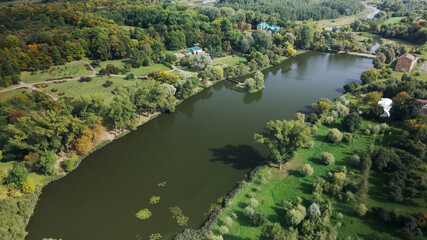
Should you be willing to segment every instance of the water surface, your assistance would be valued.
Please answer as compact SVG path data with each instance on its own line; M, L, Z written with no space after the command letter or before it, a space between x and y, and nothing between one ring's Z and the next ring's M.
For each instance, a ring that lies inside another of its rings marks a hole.
M277 119L293 119L298 111L309 112L311 103L323 98L335 98L343 91L342 86L349 82L358 80L361 73L372 66L372 60L346 55L315 53L305 53L284 62L280 65L264 71L266 88L258 93L244 94L232 91L233 83L223 82L203 91L177 106L175 113L162 115L146 124L124 137L89 155L78 168L67 176L50 184L44 189L27 229L29 233L27 239L40 239L44 237L85 240L101 239L106 240L135 239L138 234L146 240L151 233L160 233L165 239L169 239L182 230L171 217L168 207L180 206L185 215L190 217L189 227L198 228L203 221L203 213L207 211L211 203L229 191L237 181L242 180L247 172L267 155L263 146L253 144L253 134L262 130L267 121ZM152 217L148 220L140 220L134 217L135 213L142 208L149 208L152 212ZM153 195L162 196L158 205L149 205L148 200ZM157 187L158 182L167 182L167 186L163 188Z

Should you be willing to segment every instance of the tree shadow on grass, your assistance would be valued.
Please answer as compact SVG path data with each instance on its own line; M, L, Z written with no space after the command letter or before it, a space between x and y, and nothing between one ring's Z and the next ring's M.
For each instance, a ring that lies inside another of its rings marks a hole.
M213 159L211 159L211 162L222 162L226 164L231 164L233 168L238 169L248 169L254 167L259 164L263 162L264 158L251 146L247 145L239 145L235 146L231 145L226 145L221 148L216 148L210 149L213 154Z

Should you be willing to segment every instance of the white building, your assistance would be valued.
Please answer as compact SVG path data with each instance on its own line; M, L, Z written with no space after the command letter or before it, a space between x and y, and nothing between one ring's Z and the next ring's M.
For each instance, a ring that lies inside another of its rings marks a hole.
M390 110L392 106L392 101L393 103L392 99L388 98L381 98L381 100L377 103L382 106L384 110L384 113L380 116L383 117L390 117Z

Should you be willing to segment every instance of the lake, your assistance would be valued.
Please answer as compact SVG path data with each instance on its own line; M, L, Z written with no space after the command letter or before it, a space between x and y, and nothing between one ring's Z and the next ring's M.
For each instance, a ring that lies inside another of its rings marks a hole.
M40 239L44 237L86 240L101 239L106 240L135 239L138 234L146 240L151 233L160 233L165 239L169 239L182 230L172 218L168 208L172 206L179 206L189 218L189 227L196 228L204 221L203 213L207 211L211 203L232 189L235 183L243 179L246 173L266 156L266 148L253 142L253 134L262 131L267 121L277 119L294 119L297 112L311 112L310 105L322 98L336 98L342 93L344 84L358 80L362 72L372 66L372 60L346 55L307 52L285 61L280 65L264 71L266 88L259 92L252 94L239 93L232 90L234 84L230 82L222 82L194 96L177 106L175 113L162 115L125 136L90 154L77 169L65 177L45 187L27 228L29 234L26 239ZM152 217L147 220L139 220L134 216L137 211L146 208L151 209ZM152 195L160 196L162 200L156 205L150 205L149 200ZM159 182L167 182L166 187L157 187Z

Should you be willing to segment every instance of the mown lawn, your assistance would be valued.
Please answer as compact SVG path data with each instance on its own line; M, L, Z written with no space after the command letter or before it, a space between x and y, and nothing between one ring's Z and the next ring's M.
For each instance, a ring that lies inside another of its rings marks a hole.
M230 65L245 64L246 66L247 62L246 58L239 56L233 56L235 57L231 57L224 59L216 61L213 62L213 65L216 66Z
M124 78L116 77L94 77L92 81L90 82L70 81L62 83L49 83L46 88L39 88L47 93L56 97L60 97L62 93L66 93L62 96L74 97L75 98L86 95L100 94L104 96L105 102L107 104L111 102L114 95L113 90L117 87L125 87L131 86L136 84L136 81L142 81L140 80L124 80ZM107 80L111 80L114 83L108 87L104 87L103 85ZM52 92L52 89L56 89L56 91Z
M172 70L162 64L154 63L150 66L143 67L137 68L131 68L129 73L133 73L136 76L142 76L147 75L153 72L160 71L167 71ZM105 68L108 64L112 64L119 68L123 68L128 64L126 60L107 60L109 61L105 61L101 62L99 67L95 68L95 70L99 71L100 69Z
M86 69L85 65L87 61L85 59L80 61L76 61L68 63L64 65L59 66L55 66L47 70L32 72L25 71L21 73L21 81L28 83L34 83L46 81L54 79L69 77L73 78L90 75L92 72Z
M264 170L256 177L256 181L247 183L243 189L236 197L229 206L225 208L216 228L217 231L227 216L234 212L238 217L229 229L229 234L224 235L224 239L259 239L261 228L255 227L249 218L244 215L244 208L249 205L249 200L252 196L259 201L260 205L254 211L264 213L269 222L279 222L286 229L283 217L285 213L283 209L283 201L292 199L297 196L302 198L306 207L310 202L313 178L318 175L326 178L328 172L336 171L347 164L353 154L363 157L369 147L374 141L373 135L364 135L367 124L378 124L368 121L363 121L361 128L355 133L351 143L332 144L325 140L329 129L335 127L341 130L340 118L336 123L331 126L322 126L313 137L315 144L312 149L300 149L294 159L287 163L290 170L269 167ZM361 218L356 215L354 204L341 202L324 194L324 198L332 201L334 209L332 223L339 222L335 217L340 211L345 218L339 220L343 226L338 230L340 238L351 236L372 236L377 235L387 239L398 239L396 230L385 224L374 219L368 215ZM426 207L422 199L417 199L413 202L395 203L389 200L383 185L386 178L381 174L371 169L369 197L367 207L381 206L388 209L399 208L404 212L416 212ZM331 152L335 157L335 164L330 166L324 165L320 160L323 152ZM310 164L314 170L314 175L305 178L300 172L301 166L306 163ZM346 166L355 171L357 178L360 178L360 170ZM396 134L400 131L392 128L392 132ZM263 178L268 179L267 181L259 181ZM391 134L390 138L394 138Z

